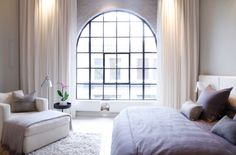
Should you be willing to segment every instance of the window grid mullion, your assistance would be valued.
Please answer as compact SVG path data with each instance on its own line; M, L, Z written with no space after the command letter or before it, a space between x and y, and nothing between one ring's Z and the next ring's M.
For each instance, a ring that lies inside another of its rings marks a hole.
M104 99L104 91L105 87L104 89L105 79L105 59L104 46L104 13L103 16L103 52L102 50L103 54L103 84L102 97L103 101Z
M142 85L142 81L141 83L133 83L129 85ZM88 85L88 83L78 82L75 84L79 84ZM145 85L156 85L156 83L145 83ZM103 83L95 82L91 84L100 85ZM120 85L126 85L129 83L117 83ZM105 83L109 85L115 84L113 83Z
M117 74L118 76L117 63L117 59L118 61L117 56L117 38L118 30L117 17L117 11L116 14L116 76L115 74L116 78L116 86L115 84L116 90L116 100L117 98L117 76L118 78Z
M78 67L75 69L90 69L87 67ZM91 69L103 69L103 67L91 67ZM138 68L130 67L131 71L133 69L144 69L140 67L138 67ZM129 67L127 68L121 67L117 67L117 69L129 69ZM144 68L146 69L158 69L154 67L146 67L148 68ZM105 68L108 69L116 69L114 68Z
M130 38L142 38L143 36L133 36ZM104 37L102 36L93 36L90 38L99 38ZM104 36L105 39L106 38L115 38L117 37L108 36ZM129 36L122 36L122 38L129 38ZM153 38L153 36L145 36L147 38ZM82 38L88 38L90 37L79 37ZM118 22L119 22L119 21L118 20ZM126 23L127 23L127 22L126 21Z
M143 80L143 84L142 87L143 85L142 92L142 98L144 101L145 91L145 83L144 85L145 77L145 68L144 70L145 66L145 51L144 53L145 49L145 43L144 34L145 36L144 29L144 22L142 23L143 25L143 66L142 71L143 77L142 82Z
M131 72L131 36L130 38L131 34L131 28L130 19L130 15L129 17L129 74L128 72L129 76L128 74L129 78L129 101L131 98L131 84L130 86L131 80L131 76L130 78Z
M91 69L91 22L89 22L89 99L91 99L91 72L92 74Z

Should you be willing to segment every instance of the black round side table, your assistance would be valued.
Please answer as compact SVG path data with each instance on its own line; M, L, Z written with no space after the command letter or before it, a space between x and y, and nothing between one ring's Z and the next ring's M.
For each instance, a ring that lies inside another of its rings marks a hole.
M71 103L69 102L68 101L66 105L62 105L58 102L54 104L54 108L57 109L61 109L62 113L64 109L67 109L71 107Z

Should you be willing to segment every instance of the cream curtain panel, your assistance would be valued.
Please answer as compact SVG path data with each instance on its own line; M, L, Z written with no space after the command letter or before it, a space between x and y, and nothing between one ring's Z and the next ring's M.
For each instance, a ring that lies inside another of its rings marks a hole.
M26 92L30 92L36 90L40 96L47 97L47 86L40 89L40 85L44 79L45 75L49 75L52 81L53 85L49 92L49 103L54 103L52 102L58 101L56 91L58 88L58 82L62 80L69 84L70 66L70 53L76 51L75 42L77 33L76 29L77 19L77 0L19 0L20 8L20 74L21 72L20 79L21 88Z
M160 97L160 103L167 106L179 109L183 102L189 99L195 100L195 92L194 92L198 74L199 46L198 48L199 42L198 40L199 36L198 32L199 18L199 0L158 0L158 22L157 27L158 45L160 65L160 72L158 73L159 77L160 89L159 93Z

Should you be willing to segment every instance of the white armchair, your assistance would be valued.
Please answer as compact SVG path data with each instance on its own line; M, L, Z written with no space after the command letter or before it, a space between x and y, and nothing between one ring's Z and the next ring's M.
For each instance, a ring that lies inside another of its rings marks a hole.
M8 120L10 118L13 113L12 114L10 104L13 100L13 92L8 92L10 93L0 93L0 139L1 141L2 133L3 125L4 121ZM36 98L36 108L38 112L41 111L49 110L48 109L48 100L44 98ZM19 91L21 91L20 89Z
M5 121L10 118L11 113L10 106L9 104L4 103L0 103L0 141L2 137L2 133L3 125L4 121Z

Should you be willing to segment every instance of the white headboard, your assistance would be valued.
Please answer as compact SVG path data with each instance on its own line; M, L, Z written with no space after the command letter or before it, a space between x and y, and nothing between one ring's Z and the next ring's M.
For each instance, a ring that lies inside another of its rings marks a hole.
M217 89L222 89L226 88L233 87L233 91L232 89L229 100L230 104L234 106L235 108L236 106L236 76L223 76L207 75L200 75L199 78L199 82L201 82L206 86L210 84L212 86L216 89L219 90Z

